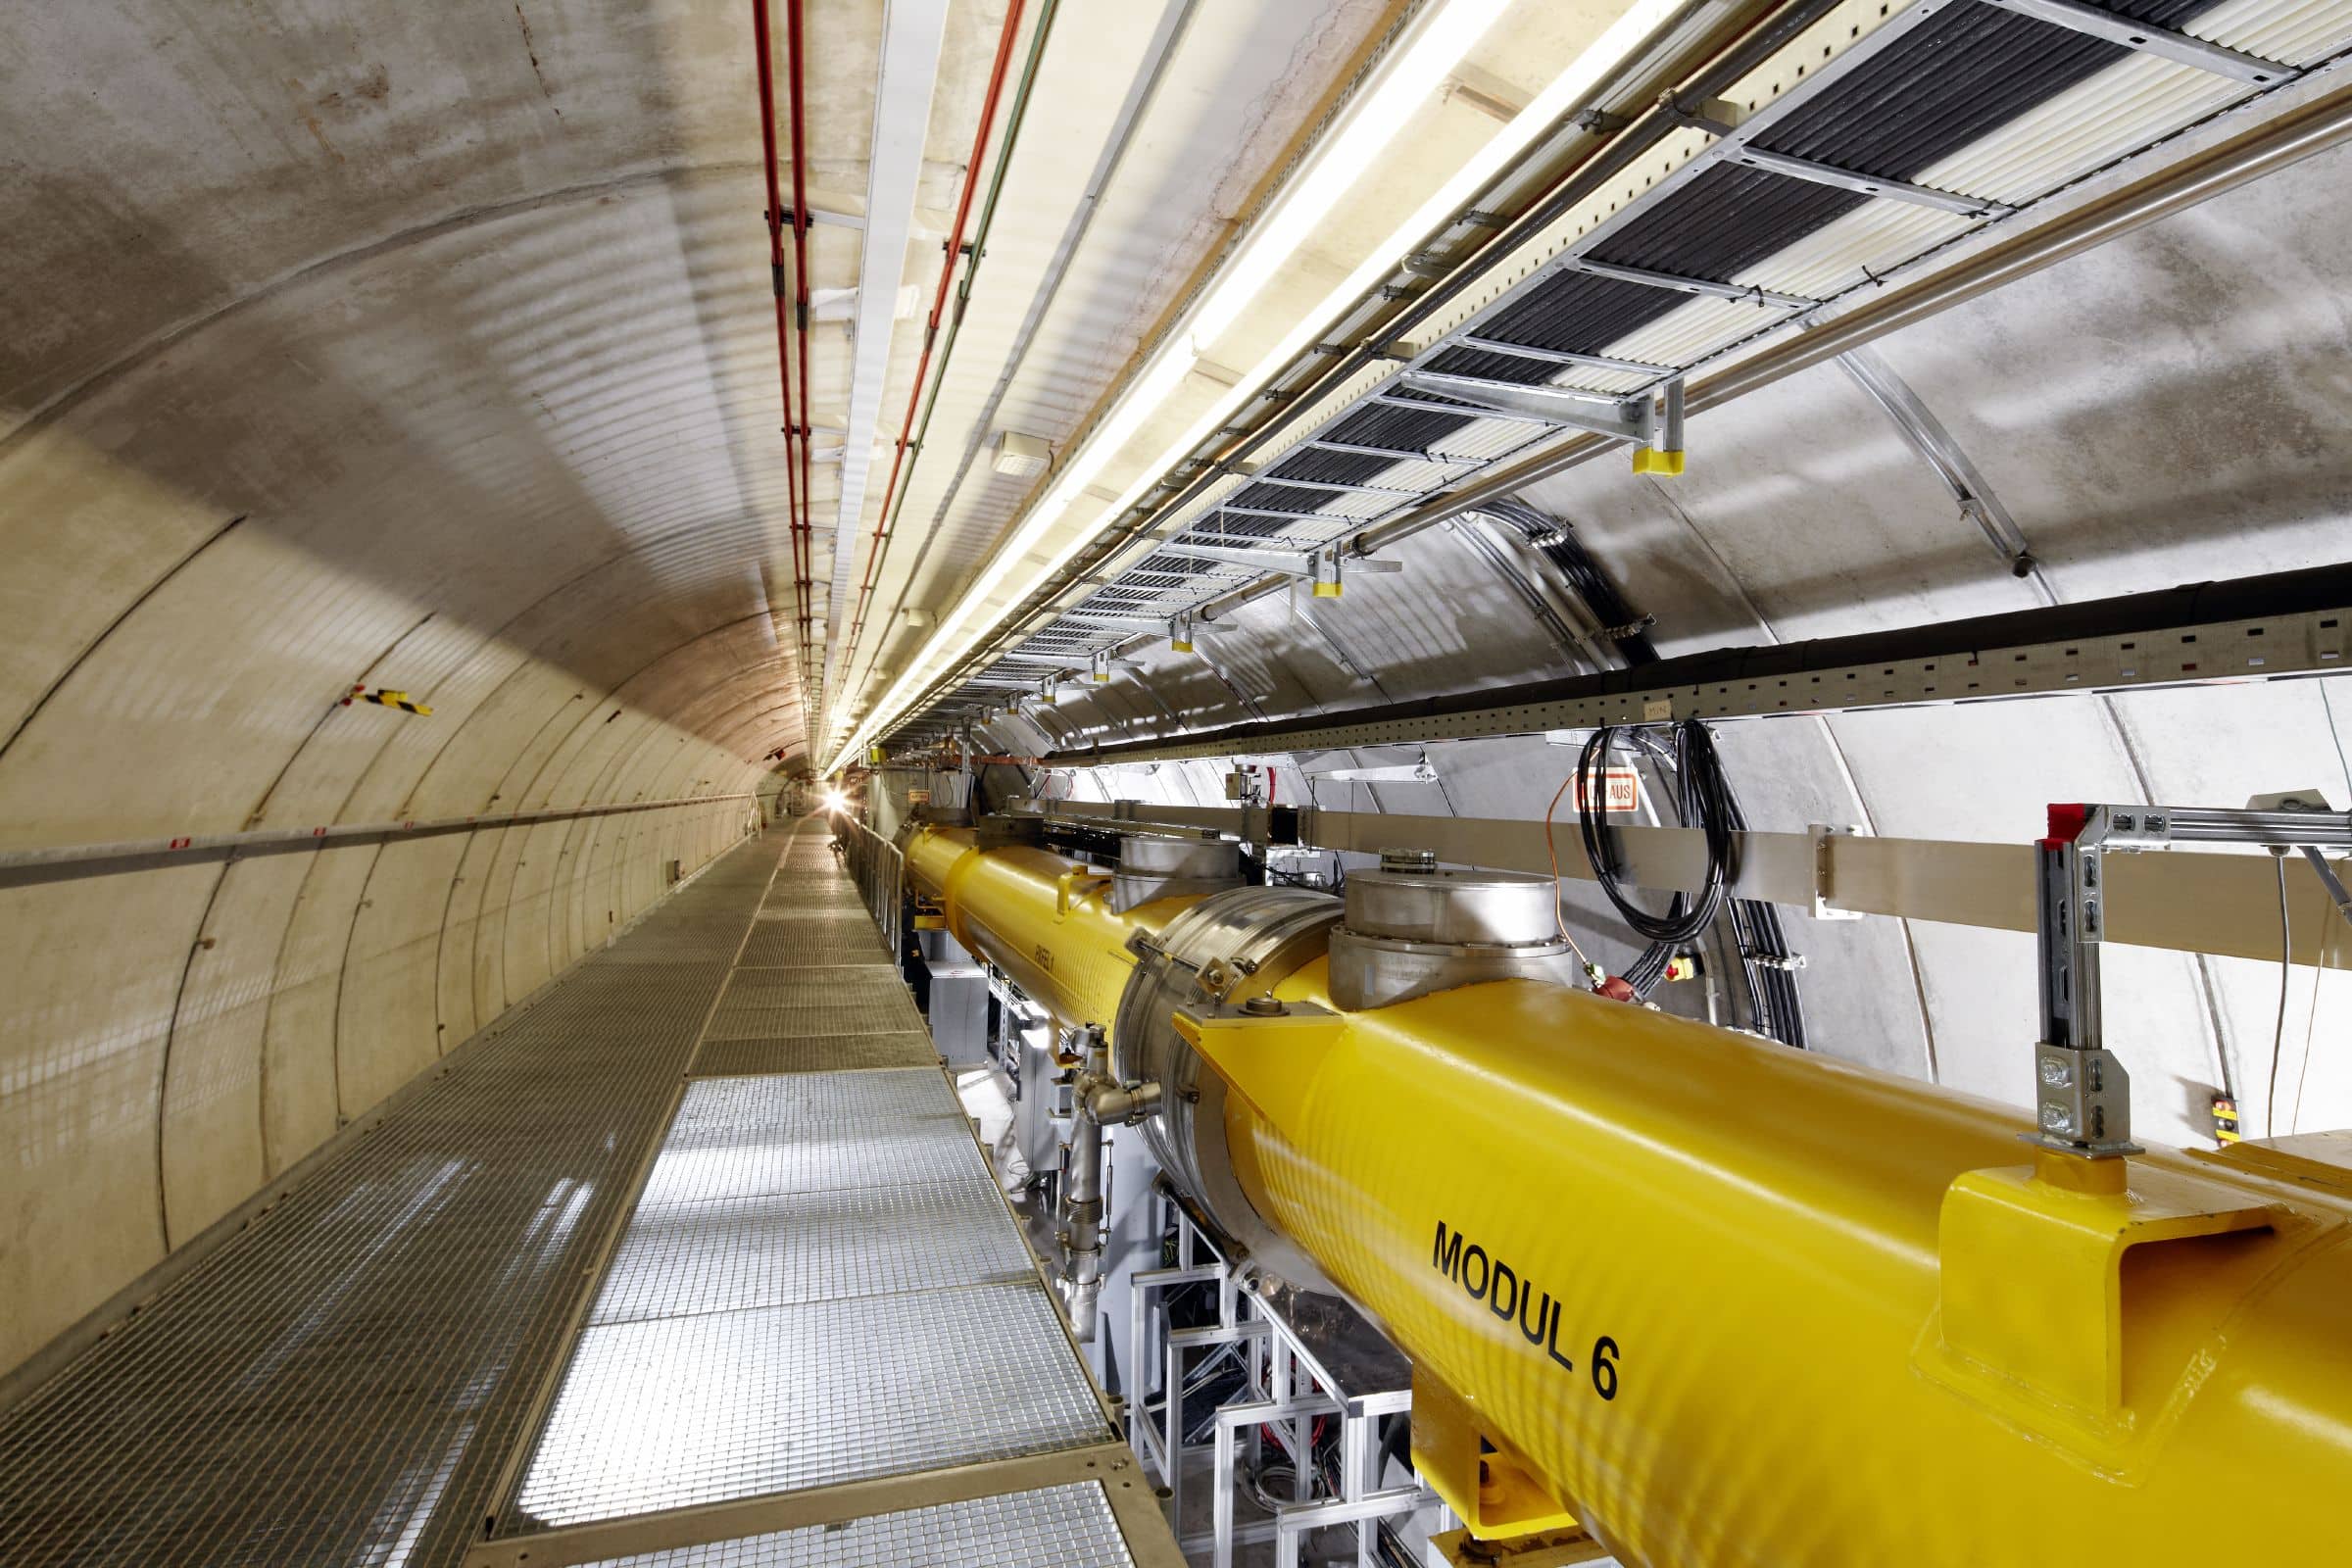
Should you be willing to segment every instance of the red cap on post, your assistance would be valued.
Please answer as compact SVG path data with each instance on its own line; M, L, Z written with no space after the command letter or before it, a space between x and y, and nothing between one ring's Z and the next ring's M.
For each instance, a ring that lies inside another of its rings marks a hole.
M2083 804L2052 804L2047 807L2047 836L2039 841L2040 848L2055 849L2075 841L2086 826L2088 809Z

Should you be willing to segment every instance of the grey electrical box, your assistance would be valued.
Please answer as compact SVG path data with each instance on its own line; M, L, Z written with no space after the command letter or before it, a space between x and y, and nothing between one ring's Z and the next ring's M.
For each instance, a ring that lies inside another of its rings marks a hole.
M981 968L967 960L944 959L929 962L929 1022L934 1044L942 1057L952 1065L976 1065L989 1060L987 982Z

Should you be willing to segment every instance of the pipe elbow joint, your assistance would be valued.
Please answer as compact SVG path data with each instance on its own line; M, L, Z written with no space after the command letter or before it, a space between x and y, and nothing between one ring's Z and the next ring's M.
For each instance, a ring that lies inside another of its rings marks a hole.
M1163 1091L1159 1082L1149 1082L1123 1087L1105 1081L1089 1088L1086 1095L1086 1109L1100 1126L1133 1125L1149 1118L1160 1108Z

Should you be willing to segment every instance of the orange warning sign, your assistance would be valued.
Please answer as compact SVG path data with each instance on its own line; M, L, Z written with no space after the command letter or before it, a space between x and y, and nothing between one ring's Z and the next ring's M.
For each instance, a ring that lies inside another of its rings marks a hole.
M1608 767L1601 773L1602 809L1604 813L1615 812L1631 813L1640 810L1640 781L1638 771L1629 767ZM1581 773L1576 778L1576 804L1580 810L1588 809L1588 795L1592 783L1592 775Z

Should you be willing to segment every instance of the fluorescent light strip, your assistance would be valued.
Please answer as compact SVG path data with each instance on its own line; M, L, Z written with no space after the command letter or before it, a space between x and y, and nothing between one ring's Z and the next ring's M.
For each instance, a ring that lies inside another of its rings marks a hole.
M824 770L835 773L884 731L937 672L968 654L995 626L983 625L949 643L1192 369L1204 318L1226 326L1393 138L1418 102L1430 94L1501 12L1497 0L1456 0L1434 14L1393 70L1342 126L1330 157L1318 157L1297 188L1303 218L1293 222L1288 192L1187 323L1180 324L1046 496L997 554L919 654ZM1099 514L1093 528L1074 532L1012 597L1016 602L1068 563L1111 522L1156 485L1159 476L1200 445L1315 339L1323 328L1395 270L1396 265L1637 51L1681 9L1679 0L1638 0L1310 312L1180 439L1143 468L1143 477ZM1418 84L1415 97L1391 96L1390 86L1409 79ZM1343 145L1353 167L1339 162ZM1359 125L1378 131L1357 138Z
M940 71L948 0L892 0L886 10L881 65L872 120L866 209L853 333L853 357L826 617L828 649L823 690L830 693L843 656L844 612L894 339L897 312L919 193L934 86Z
M1443 84L1446 76L1506 9L1510 0L1456 0L1436 14L1324 148L1317 149L1305 171L1248 240L1197 313L1189 328L1195 352L1204 355L1311 234L1394 139L1410 115Z

